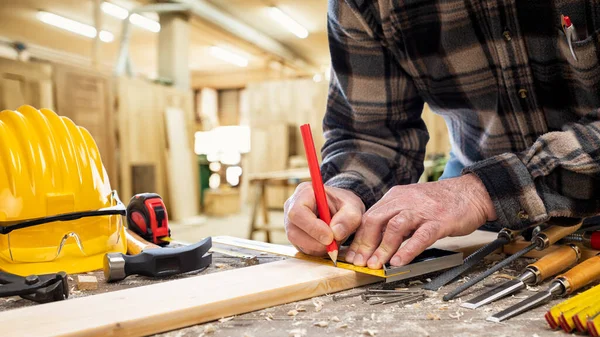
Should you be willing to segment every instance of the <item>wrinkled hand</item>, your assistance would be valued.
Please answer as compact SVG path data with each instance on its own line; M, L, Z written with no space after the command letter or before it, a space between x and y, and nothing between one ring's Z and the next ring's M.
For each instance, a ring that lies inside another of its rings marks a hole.
M493 204L485 187L477 177L471 174L436 182L399 186L395 186L386 193L383 198L369 209L363 216L362 223L358 230L346 256L346 261L361 266L377 269L389 261L392 266L401 266L407 264L439 239L449 236L460 236L470 234L487 221L494 221L496 216ZM400 245L408 238L404 246Z
M361 223L362 216L365 211L365 207L361 199L349 190L325 186L328 203L332 217L330 227L323 221L317 218L317 207L314 192L311 183L301 183L293 194L286 202L284 206L285 220L285 226L288 239L297 249L307 254L320 256L326 254L326 247L334 238L338 243L346 240L358 227Z

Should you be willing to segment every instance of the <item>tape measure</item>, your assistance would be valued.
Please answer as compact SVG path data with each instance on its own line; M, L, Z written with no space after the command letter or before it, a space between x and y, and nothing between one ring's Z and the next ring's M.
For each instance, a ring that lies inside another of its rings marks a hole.
M152 193L143 193L132 196L127 209L127 218L128 228L146 240L160 246L168 245L171 241L170 234L170 230L168 226L168 214L164 203L162 199L158 194Z

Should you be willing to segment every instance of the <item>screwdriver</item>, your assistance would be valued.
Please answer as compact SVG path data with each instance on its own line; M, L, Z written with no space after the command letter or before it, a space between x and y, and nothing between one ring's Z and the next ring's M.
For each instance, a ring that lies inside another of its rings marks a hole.
M458 277L478 263L485 257L503 246L511 242L520 235L521 231L513 230L504 227L498 234L497 238L493 241L479 249L464 259L463 264L462 264L443 273L430 282L424 285L423 289L436 291L441 287L447 284Z
M597 255L582 262L567 272L556 277L547 289L532 296L494 315L487 318L488 321L496 322L500 322L518 315L545 303L556 297L567 295L587 285L600 277L600 256Z
M481 295L461 304L464 308L475 309L481 306L503 298L527 287L527 285L533 285L538 284L549 277L557 274L577 263L581 256L581 251L577 246L570 244L561 247L555 251L545 256L536 262L527 266L524 271L518 278L508 281Z
M447 301L452 299L462 292L476 284L488 276L508 265L518 258L526 254L534 249L543 250L569 234L571 234L579 229L582 223L580 222L572 226L566 226L552 225L544 230L537 233L532 239L530 245L519 251L483 272L444 296L442 300Z

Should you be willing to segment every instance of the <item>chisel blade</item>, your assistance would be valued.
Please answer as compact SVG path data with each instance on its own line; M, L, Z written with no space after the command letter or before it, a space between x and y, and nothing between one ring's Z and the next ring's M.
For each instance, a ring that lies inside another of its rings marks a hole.
M462 307L470 309L475 309L481 306L492 302L507 296L520 290L526 288L525 284L522 280L518 279L514 279L504 283L494 288L487 292L468 301L461 304Z
M548 291L543 291L532 296L486 319L488 321L495 322L497 323L513 317L532 309L550 300L553 296L552 292Z
M443 286L449 283L468 270L481 261L486 256L490 254L509 242L509 240L503 237L502 238L498 238L473 253L464 260L462 265L450 269L422 287L423 289L436 291Z

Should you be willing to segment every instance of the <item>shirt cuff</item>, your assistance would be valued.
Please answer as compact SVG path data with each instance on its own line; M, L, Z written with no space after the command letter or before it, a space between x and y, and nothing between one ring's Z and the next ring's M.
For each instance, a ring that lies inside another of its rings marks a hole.
M507 153L478 162L463 169L461 174L474 173L485 186L493 202L496 212L497 220L487 224L488 227L518 229L523 229L547 221L549 217L545 206L537 191L531 175L524 164L515 154Z
M323 176L324 184L328 186L350 190L362 200L365 206L365 209L369 209L377 201L372 189L364 182L364 178L359 174L355 172L345 172L334 175L328 174L327 168L323 168Z

